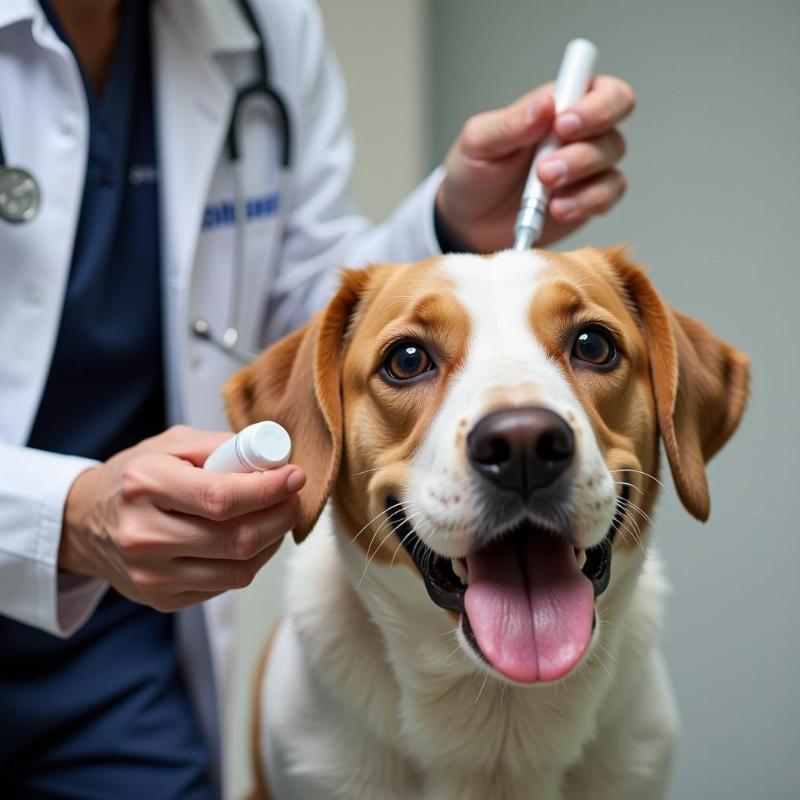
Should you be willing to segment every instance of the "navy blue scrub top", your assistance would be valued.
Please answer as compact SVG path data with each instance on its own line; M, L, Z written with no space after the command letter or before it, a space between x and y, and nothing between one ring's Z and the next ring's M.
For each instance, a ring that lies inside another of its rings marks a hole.
M155 144L148 2L127 0L110 75L101 99L84 79L90 118L89 157L80 217L57 341L45 389L28 444L31 448L103 459L165 428L162 348L157 156ZM179 668L173 617L132 602L110 589L89 622L66 641L0 616L0 795L4 798L134 798L210 800L217 795L210 778L208 753ZM41 3L54 29L67 40L46 0Z

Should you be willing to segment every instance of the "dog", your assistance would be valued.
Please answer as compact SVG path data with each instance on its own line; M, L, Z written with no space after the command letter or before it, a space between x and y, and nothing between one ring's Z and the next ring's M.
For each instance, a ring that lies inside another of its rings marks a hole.
M658 490L660 441L679 496L688 512L704 522L710 508L705 464L734 433L747 403L749 364L746 356L661 300L646 274L620 247L603 250L503 252L490 256L448 255L412 265L380 265L344 273L337 295L307 326L274 345L230 381L224 392L229 419L236 430L259 419L276 419L293 434L295 462L307 472L295 539L303 542L290 564L287 610L259 673L254 742L258 797L276 800L521 800L648 799L663 797L678 719L657 641L666 585L649 545L648 526Z

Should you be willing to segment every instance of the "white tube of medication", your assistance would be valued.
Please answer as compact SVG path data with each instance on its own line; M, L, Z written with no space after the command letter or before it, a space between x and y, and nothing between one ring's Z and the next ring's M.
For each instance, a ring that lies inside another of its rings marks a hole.
M248 426L232 437L210 454L204 464L204 469L216 472L252 472L272 469L285 465L289 461L291 454L291 439L286 430L274 421L263 421Z
M549 195L549 191L538 178L537 163L561 145L555 133L551 132L542 143L535 154L523 192L521 205L515 224L515 251L524 251L533 246L541 234L545 222ZM591 79L597 55L597 49L593 43L583 38L578 38L570 41L566 48L557 77L554 97L556 114L560 113L580 99L586 92Z

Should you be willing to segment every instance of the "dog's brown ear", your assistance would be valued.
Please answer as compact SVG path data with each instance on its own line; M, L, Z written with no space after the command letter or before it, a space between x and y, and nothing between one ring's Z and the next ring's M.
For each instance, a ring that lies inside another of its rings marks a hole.
M302 541L314 526L332 489L341 459L343 436L343 421L341 391L341 369L344 349L343 342L348 321L366 284L368 271L345 271L339 290L328 306L305 326L270 347L252 364L235 374L222 390L228 416L234 431L254 422L270 418L285 427L292 439L292 462L303 468L307 476L307 485L299 492L300 518L294 532L295 541Z
M624 247L606 251L606 255L622 283L624 289L636 309L649 352L651 376L660 431L678 494L687 510L703 522L709 517L710 501L705 465L727 441L737 428L747 403L749 380L749 360L741 351L719 339L694 319L666 306L642 269L628 260Z

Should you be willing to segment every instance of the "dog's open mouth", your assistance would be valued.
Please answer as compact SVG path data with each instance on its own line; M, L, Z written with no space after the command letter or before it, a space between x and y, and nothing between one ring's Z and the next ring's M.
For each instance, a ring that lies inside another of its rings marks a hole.
M506 678L522 683L557 680L570 672L580 660L589 645L594 625L594 599L603 593L609 584L613 541L623 519L628 487L624 486L617 504L614 520L602 542L587 550L576 550L568 540L559 538L526 520L488 545L462 559L451 559L437 555L421 542L397 500L391 497L387 500L390 519L396 534L419 570L431 599L441 607L459 614L463 633L477 653Z

